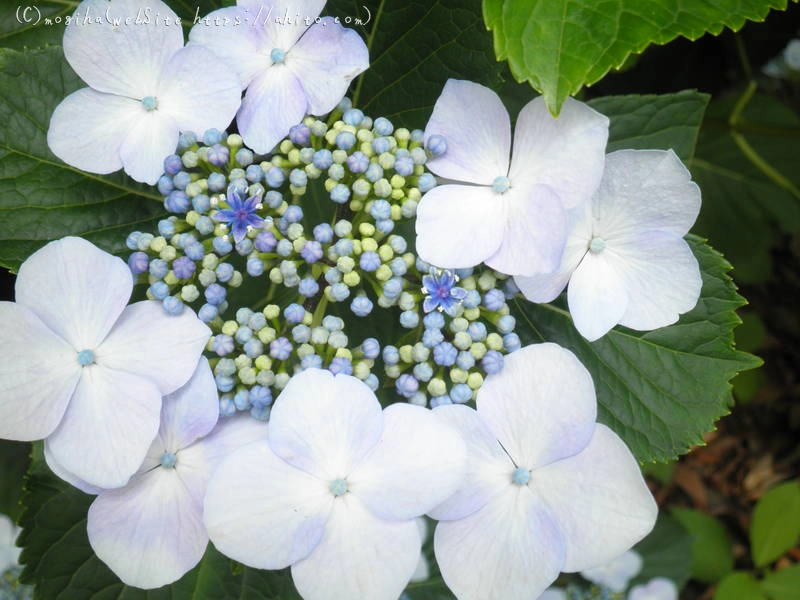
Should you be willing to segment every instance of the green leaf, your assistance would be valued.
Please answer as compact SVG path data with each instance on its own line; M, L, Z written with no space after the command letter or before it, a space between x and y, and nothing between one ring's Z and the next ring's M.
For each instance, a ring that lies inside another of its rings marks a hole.
M767 574L762 582L762 588L770 600L796 600L800 589L800 565L795 564L779 571Z
M693 90L684 90L677 93L657 95L636 95L610 96L594 99L588 103L591 107L610 118L610 128L608 152L623 149L672 149L683 161L688 162L694 154L698 133L710 96Z
M718 0L714 2L686 2L682 0L482 0L486 26L493 31L495 53L499 60L507 59L514 77L519 81L527 81L543 94L552 113L557 115L566 98L577 93L583 86L598 82L610 69L622 67L631 53L641 53L650 43L664 44L679 36L695 40L707 32L718 34L727 26L736 32L748 20L762 21L771 8L785 8L788 0Z
M29 462L30 444L28 443L0 440L0 514L5 514L15 521L18 516L23 477L26 471Z
M714 595L714 600L766 600L762 589L759 583L751 573L743 572L736 572L728 575L721 582Z
M795 545L800 535L800 480L790 481L769 489L758 502L754 510L750 531L751 551L754 562L758 567L763 567L778 558Z
M692 173L703 192L703 207L695 230L713 241L735 266L734 275L738 281L755 283L767 280L771 270L770 249L775 246L782 233L793 233L800 230L800 178L796 158L800 152L800 118L791 110L773 98L756 92L754 83L739 96L712 102L701 130L696 154L691 164Z
M37 444L37 452L25 483L24 502L25 508L21 520L23 531L19 540L23 548L21 560L24 565L22 581L36 585L37 597L53 600L70 600L77 598L88 600L164 600L196 598L255 600L299 600L288 571L262 571L246 568L232 569L232 562L209 545L202 562L173 585L147 591L125 585L93 554L86 532L86 514L93 499L50 474L42 459L41 444Z
M348 16L371 20L360 27L352 23L366 38L370 53L370 67L357 81L353 97L353 102L373 117L384 116L403 126L423 127L448 78L468 79L495 88L502 80L491 48L491 37L484 28L479 0L333 0L327 3L327 12L343 20Z
M591 373L597 392L599 407L599 420L614 429L624 440L640 461L665 461L687 451L691 445L702 443L702 434L712 429L714 422L727 411L731 401L730 380L737 372L758 366L761 360L734 349L733 329L741 322L734 311L745 303L727 273L730 266L721 255L695 236L689 236L687 240L699 262L703 283L699 304L673 325L649 332L640 332L618 327L596 342L587 342L575 329L567 310L557 305L535 304L522 300L514 300L512 311L517 317L518 331L524 342L549 341L558 343L574 352Z
M673 517L692 535L692 564L691 573L693 578L706 583L716 583L733 570L734 560L731 542L726 529L717 519L700 511L675 508L672 512Z
M122 173L103 176L84 173L63 163L47 148L46 135L51 114L59 102L69 93L83 86L64 60L61 47L50 47L22 52L0 48L0 150L0 266L15 269L30 254L49 241L68 235L80 235L110 252L123 252L126 235L137 228L151 229L164 214L161 196L152 188L137 184Z
M692 539L684 527L677 521L665 513L661 513L652 532L642 541L633 548L643 559L642 571L631 581L631 586L638 584L645 584L655 577L665 577L672 580L680 589L689 578L691 567L691 555Z

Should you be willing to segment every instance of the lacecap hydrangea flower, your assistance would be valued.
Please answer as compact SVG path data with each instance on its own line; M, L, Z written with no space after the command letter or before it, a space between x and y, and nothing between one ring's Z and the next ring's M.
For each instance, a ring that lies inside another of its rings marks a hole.
M176 581L200 561L208 545L208 535L202 520L203 501L209 478L222 459L234 450L266 436L266 424L249 418L229 418L218 423L219 413L216 385L207 360L202 358L192 378L180 389L164 398L159 431L138 471L124 487L110 490L102 490L71 477L47 456L50 468L84 492L97 495L88 512L87 523L88 538L94 552L125 584L145 589L156 588Z
M46 450L64 470L92 485L108 488L123 486L137 470L158 430L162 398L182 386L194 371L210 332L190 309L175 317L166 314L159 302L145 301L126 306L134 286L127 264L80 238L69 237L50 243L29 257L20 267L15 286L16 303L0 302L0 326L6 346L13 350L0 364L0 438L27 441L46 439Z
M658 508L644 481L636 461L621 439L606 426L596 423L596 398L590 374L572 353L554 344L547 343L525 347L506 357L503 371L486 379L477 396L477 410L457 405L435 408L434 413L461 431L469 453L467 474L458 492L428 514L440 521L434 533L434 550L444 581L459 600L521 600L539 596L562 572L575 572L597 567L616 557L644 537L654 526Z
M568 305L576 328L586 339L593 341L601 337L617 324L638 330L650 330L670 325L696 305L700 294L702 281L697 260L684 238L697 217L701 202L700 191L686 168L672 151L652 150L621 150L608 154L603 180L590 205L575 210L570 216L572 222L568 242L559 268L551 274L515 278L515 282L526 298L535 302L551 302L568 285Z
M558 267L566 239L566 209L584 205L598 187L602 176L609 120L579 101L567 99L558 118L551 116L542 98L536 98L523 108L517 119L512 155L510 117L497 94L486 87L470 82L450 79L446 84L425 130L425 146L433 156L426 165L432 172L448 181L428 191L419 203L416 224L418 254L424 260L441 268L461 268L475 266L483 262L500 272L510 275L528 275L551 272Z
M47 136L48 144L54 154L72 166L94 173L107 174L121 169L138 181L154 184L162 174L163 158L175 151L182 130L204 131L209 128L225 128L230 122L241 104L240 87L236 73L206 48L196 46L184 47L183 33L176 14L160 0L84 0L76 9L70 25L66 27L63 43L65 58L87 86L67 96L54 111Z
M591 582L617 593L625 591L630 581L639 574L643 565L642 557L636 551L630 550L602 565L579 572L581 576Z
M456 491L464 473L465 447L457 432L427 409L399 402L383 410L368 386L351 376L311 368L293 377L276 401L271 414L268 438L235 451L224 461L211 480L205 502L205 521L213 544L227 556L254 568L279 569L291 566L293 581L305 600L368 598L372 600L396 600L419 564L421 542L416 519Z
M258 153L263 154L272 150L306 114L323 115L333 110L343 97L351 81L369 66L368 48L355 30L345 28L332 17L318 18L325 5L325 0L278 0L273 2L258 0L237 0L237 6L218 9L193 26L190 35L191 46L202 45L224 58L237 73L246 92L236 119L239 130L246 144Z

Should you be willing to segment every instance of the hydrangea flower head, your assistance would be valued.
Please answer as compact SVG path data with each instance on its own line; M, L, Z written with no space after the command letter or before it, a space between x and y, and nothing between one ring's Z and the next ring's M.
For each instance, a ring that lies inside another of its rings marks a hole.
M465 451L458 434L427 409L399 402L383 410L368 386L351 376L310 368L294 376L276 400L270 417L269 438L236 451L222 464L211 481L205 503L205 521L214 545L229 557L255 568L280 569L291 565L294 582L304 599L367 598L374 600L396 600L419 563L421 540L415 520L455 491L463 475Z
M162 396L174 392L190 378L211 331L188 309L179 316L168 316L159 302L145 301L126 306L134 286L127 264L80 238L70 237L50 243L29 257L20 267L16 282L16 303L0 302L0 324L6 346L13 350L0 364L0 438L28 441L46 439L47 450L64 469L92 485L110 488L124 485L141 464L158 430Z
M526 275L553 271L559 264L566 237L565 209L586 204L599 184L602 175L609 120L579 101L568 99L557 119L550 115L542 98L536 98L524 107L518 116L512 156L510 118L499 97L491 90L475 83L450 79L446 84L425 130L425 140L432 157L426 166L438 176L452 181L429 190L419 203L416 225L418 254L424 261L443 268L465 268L484 263L507 275Z
M525 297L535 302L549 302L558 296L567 284L569 309L576 327L586 339L593 341L601 337L617 324L638 330L652 330L675 323L680 315L692 309L699 298L702 282L698 263L683 236L687 233L697 217L701 205L700 191L686 168L672 151L652 150L621 150L608 154L603 180L591 204L572 213L569 239L559 268L553 274L514 278Z
M467 475L459 491L429 514L440 521L434 534L434 550L445 582L460 600L519 600L536 597L555 581L560 571L575 572L602 565L631 547L652 529L658 510L633 456L623 442L607 427L596 422L596 400L591 376L572 353L556 345L547 343L525 347L507 356L501 373L487 377L477 396L477 411L459 404L439 407L433 412L461 430L469 452Z
M212 215L215 220L229 224L235 241L240 243L246 236L249 228L261 229L264 225L264 219L255 213L261 206L261 200L259 196L246 197L246 191L240 190L230 186L227 192L227 201L229 208L220 210Z
M65 56L70 65L88 86L71 94L60 103L52 115L47 140L52 152L69 164L89 172L105 174L122 169L137 181L155 184L163 171L163 158L175 151L181 130L203 131L213 127L226 128L240 105L240 88L237 75L209 50L201 47L184 47L182 28L174 22L178 16L160 0L85 0L76 9L74 20L66 29L63 42ZM153 16L144 22L141 16L146 9Z
M430 273L422 278L423 287L422 291L426 296L423 303L423 312L428 313L436 309L446 312L449 316L454 316L459 305L465 298L467 294L466 290L455 285L457 281L455 274L449 270L439 272L435 269L431 269Z
M344 95L351 81L369 66L368 48L356 31L345 28L330 17L318 18L326 0L288 0L238 0L237 6L218 9L195 25L190 32L191 45L203 45L227 60L239 76L246 93L237 116L237 125L246 144L258 153L268 153L306 114L323 115L334 109ZM214 24L217 18L222 25Z
M48 463L54 471L87 493L97 495L88 512L87 528L89 541L95 553L125 584L147 589L159 587L176 581L200 561L208 543L208 536L202 521L203 500L209 478L221 460L235 449L266 435L266 425L250 418L232 418L219 423L218 397L212 372L206 359L202 358L192 378L180 389L164 398L159 431L138 471L125 487L109 490L96 488L66 473L47 455Z

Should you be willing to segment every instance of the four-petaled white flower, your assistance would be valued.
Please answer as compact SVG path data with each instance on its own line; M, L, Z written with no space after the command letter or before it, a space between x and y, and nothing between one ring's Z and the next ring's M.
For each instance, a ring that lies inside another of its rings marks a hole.
M634 586L629 592L627 598L629 600L678 600L678 589L676 585L672 580L662 577L658 577L651 580L646 584Z
M641 571L643 563L642 557L636 551L630 550L604 564L597 567L581 571L579 575L591 582L615 592L623 592L627 587L629 582Z
M267 424L244 415L230 418L218 423L219 401L215 381L207 360L202 358L194 375L182 388L164 398L159 432L138 471L125 487L111 490L98 489L66 473L47 455L48 463L55 472L86 493L97 495L88 512L87 530L90 543L97 556L126 584L145 589L156 588L176 581L201 561L209 540L202 518L203 501L209 480L215 468L231 451L266 436Z
M246 93L237 116L237 125L246 144L258 153L268 153L306 114L322 115L331 111L341 101L352 79L369 67L368 49L361 37L353 30L345 28L332 17L318 18L326 0L274 0L237 0L237 6L218 9L192 27L189 46L203 45L228 60L231 68L236 70Z
M599 566L633 546L653 528L658 509L627 446L607 427L596 422L596 398L590 374L571 352L550 343L528 346L507 356L502 373L488 376L477 397L477 411L462 405L441 406L433 413L460 429L468 448L468 472L459 491L429 514L440 521L434 533L434 550L444 580L459 600L526 599L538 597L557 577L560 571L573 572Z
M370 388L354 377L311 368L293 377L276 401L271 414L268 438L234 452L223 462L210 482L205 504L205 521L213 544L227 556L252 567L270 569L290 567L298 592L307 600L367 598L371 600L397 600L419 563L421 542L415 518L437 505L456 490L464 474L465 448L458 433L426 409L399 402L383 410Z
M224 129L232 120L241 102L241 88L237 76L224 61L204 47L184 47L182 28L175 22L177 15L161 0L86 0L77 7L73 21L66 29L63 42L65 56L70 65L88 86L67 96L53 112L47 137L48 144L53 153L70 165L94 173L107 174L121 169L138 181L154 184L163 172L163 159L176 149L180 131L192 130L201 133L210 128ZM145 10L150 17L144 20Z
M509 115L498 96L488 88L471 82L450 79L446 84L425 130L425 141L435 156L426 164L432 172L448 181L426 193L419 204L416 221L417 247L420 258L441 268L465 268L484 263L507 275L528 275L551 272L558 267L566 237L566 210L588 202L601 181L608 131L608 119L579 101L568 99L557 119L550 115L541 96L528 103L518 115L511 160L511 129Z
M14 566L18 565L19 557L21 549L16 546L16 540L19 534L20 530L13 522L10 518L0 513L0 575Z
M593 341L601 337L617 324L638 330L652 330L674 323L680 315L692 309L699 298L702 281L697 261L684 238L697 217L701 205L700 191L686 168L672 151L652 150L621 150L608 154L603 180L590 205L572 212L569 238L558 270L552 274L529 277L515 277L515 282L527 299L537 302L549 302L558 296L567 284L569 310L577 329L586 339Z
M125 262L101 250L82 238L69 237L50 243L29 257L20 267L15 286L16 303L0 302L0 327L7 352L0 364L0 438L28 441L46 439L47 452L67 471L90 484L106 488L123 486L137 470L158 430L163 395L174 392L190 378L211 332L188 308L179 316L168 316L158 301L145 301L126 306L133 289L132 276Z

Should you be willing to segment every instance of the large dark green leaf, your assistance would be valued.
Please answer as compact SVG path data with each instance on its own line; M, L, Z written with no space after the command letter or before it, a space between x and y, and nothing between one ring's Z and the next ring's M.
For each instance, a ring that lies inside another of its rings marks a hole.
M598 82L610 69L620 67L631 53L641 53L650 43L663 44L679 36L695 40L707 32L718 34L726 27L736 31L748 20L763 20L771 8L785 8L788 0L718 0L714 2L686 2L682 0L483 0L485 22L494 33L494 47L498 60L507 59L514 77L519 81L527 81L543 94L550 110L557 115L566 97L576 94L583 86Z
M14 269L29 255L48 241L68 235L80 235L111 252L122 252L127 234L138 228L151 229L164 212L161 196L152 188L137 184L120 172L107 176L87 174L65 164L52 154L47 146L46 135L51 114L59 102L69 93L83 85L67 64L59 46L21 52L0 48L0 139L0 265Z
M552 341L572 350L592 374L599 402L599 419L614 429L625 441L639 461L669 460L686 451L693 445L702 443L702 435L711 430L715 421L728 411L731 401L730 379L738 372L758 366L761 362L755 357L736 350L733 343L733 329L741 322L734 311L745 303L727 273L730 266L721 255L695 236L689 236L688 241L699 262L703 281L701 296L697 306L673 325L649 332L638 332L618 326L596 342L587 342L575 329L567 310L557 305L540 305L521 300L515 301L513 312L518 316L518 330L527 342Z
M448 78L467 79L490 86L501 83L500 70L493 56L491 39L482 22L480 0L333 0L327 4L327 12L343 19L348 16L372 19L363 26L351 25L365 35L370 52L370 67L357 82L353 96L354 102L373 117L384 116L408 128L423 128L433 106Z

